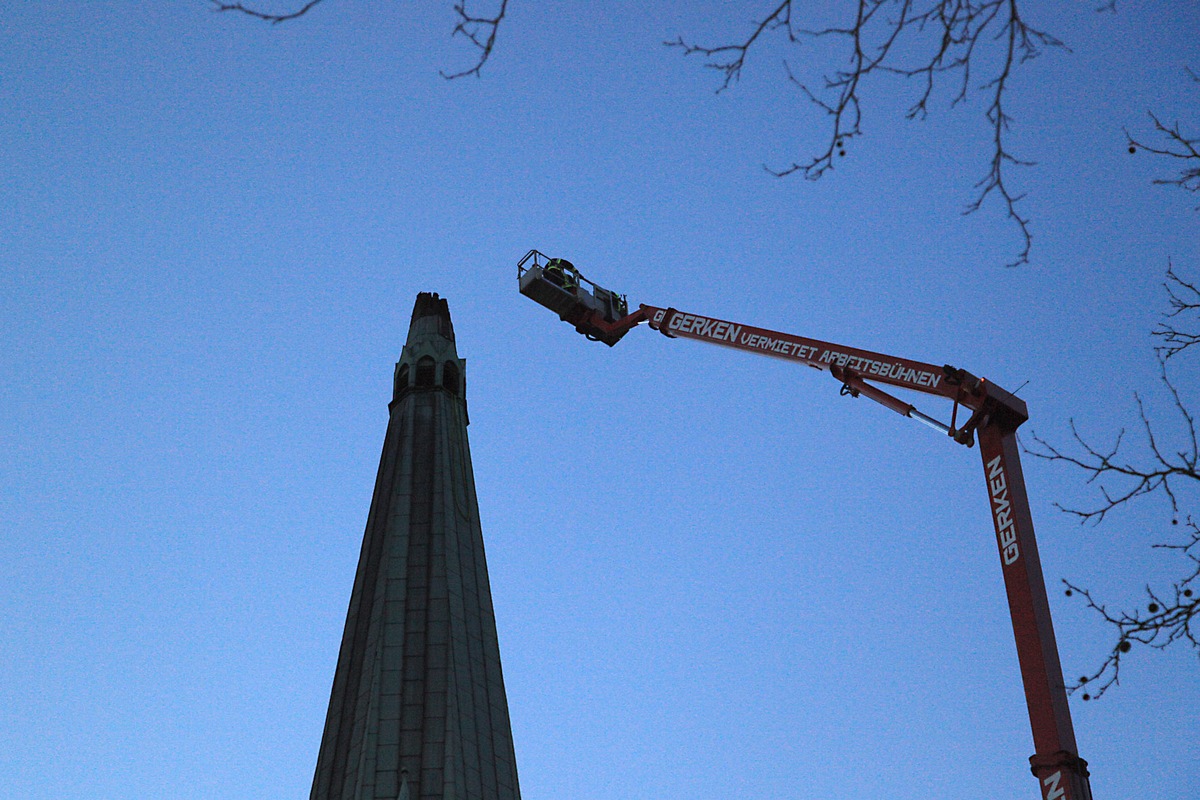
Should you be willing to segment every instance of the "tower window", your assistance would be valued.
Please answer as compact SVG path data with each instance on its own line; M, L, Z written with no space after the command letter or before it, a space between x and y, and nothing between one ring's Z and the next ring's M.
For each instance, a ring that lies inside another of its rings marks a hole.
M416 373L415 386L421 388L430 387L434 386L435 380L435 371L436 367L434 359L429 356L424 356L418 360L416 367Z

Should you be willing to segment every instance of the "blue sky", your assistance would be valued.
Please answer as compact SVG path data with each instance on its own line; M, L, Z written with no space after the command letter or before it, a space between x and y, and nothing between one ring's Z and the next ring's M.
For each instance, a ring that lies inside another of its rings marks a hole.
M936 798L1037 796L1025 762L1032 747L978 456L869 403L839 398L833 380L796 367L635 330L613 350L588 342L516 292L515 261L531 247L569 258L591 278L640 301L966 369L1021 393L1038 434L1065 443L1071 418L1100 442L1134 420L1136 390L1165 430L1176 430L1151 351L1168 257L1183 275L1200 276L1196 198L1151 183L1167 166L1126 150L1122 127L1145 132L1148 111L1193 123L1200 90L1182 71L1200 64L1194 6L1121 3L1113 16L1082 4L1034 3L1024 15L1071 45L1022 67L1012 84L1012 150L1039 165L1012 173L1035 237L1029 266L1006 270L1021 242L995 203L961 217L988 156L981 95L952 110L943 91L923 124L903 120L912 87L884 80L867 88L863 136L821 182L770 178L761 165L785 166L821 140L823 120L787 82L780 59L820 72L819 51L766 42L732 90L714 95L718 76L660 44L678 35L713 42L745 30L758 9L725 3L514 3L481 80L444 81L438 73L468 67L473 53L450 38L450 5L328 1L302 20L276 27L211 12L195 2L14 3L0 13L0 450L0 793L26 799L306 797L384 430L392 376L417 291L447 296L467 369L470 434L524 798ZM1171 537L1164 503L1148 498L1097 529L1082 528L1053 508L1096 497L1075 474L1027 458L1025 467L1065 672L1090 672L1112 644L1106 628L1056 586L1067 577L1120 607L1178 570L1149 544ZM1200 796L1194 734L1200 722L1200 668L1192 651L1132 656L1114 693L1071 709L1096 798ZM1183 396L1200 404L1194 357L1175 372Z

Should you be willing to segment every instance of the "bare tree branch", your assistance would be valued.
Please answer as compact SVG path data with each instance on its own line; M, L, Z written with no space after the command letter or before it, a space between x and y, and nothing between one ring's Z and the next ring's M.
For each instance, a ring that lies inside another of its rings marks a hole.
M757 23L753 32L741 44L725 45L712 48L707 48L689 44L680 37L673 41L664 42L665 46L681 48L685 56L698 53L710 59L704 66L724 74L722 85L716 90L719 94L740 78L741 69L750 48L764 32L774 31L781 28L786 29L789 40L796 41L790 27L791 0L784 0L781 4L761 22Z
M967 98L975 72L984 71L985 78L980 86L991 97L985 115L992 132L990 168L975 185L977 193L963 213L975 213L991 195L1000 199L1008 218L1017 226L1023 244L1011 266L1027 263L1031 242L1028 219L1016 209L1023 195L1013 192L1007 183L1009 168L1033 164L1011 154L1005 137L1013 120L1005 113L1005 94L1014 68L1039 55L1046 48L1066 48L1059 39L1024 22L1016 0L858 0L854 18L845 25L811 29L798 26L791 0L784 0L755 24L749 35L738 43L708 46L689 43L681 37L663 44L706 59L705 66L724 75L718 93L737 81L752 47L766 34L781 31L791 43L827 37L844 40L848 66L826 76L823 88L815 90L798 80L785 62L788 76L806 98L830 117L827 143L809 158L769 172L781 177L797 172L814 181L834 167L835 156L844 157L848 141L862 134L861 86L874 72L918 79L922 90L906 115L911 119L925 118L938 78L957 85L951 107Z
M1087 483L1097 483L1103 502L1087 508L1074 508L1056 504L1058 508L1085 523L1101 524L1113 511L1139 497L1160 493L1170 502L1173 526L1179 523L1183 489L1200 481L1200 448L1195 420L1167 372L1167 360L1200 340L1200 289L1178 276L1169 265L1165 285L1170 307L1154 333L1166 343L1156 348L1163 382L1182 424L1174 435L1163 438L1152 425L1140 396L1135 395L1146 448L1142 458L1120 456L1125 430L1119 432L1111 448L1095 447L1083 438L1071 420L1075 452L1068 452L1034 435L1034 446L1024 448L1031 456L1069 465L1085 474ZM1064 580L1067 595L1081 594L1087 606L1116 630L1116 642L1097 670L1082 677L1068 689L1073 692L1086 688L1083 700L1098 698L1119 681L1122 659L1136 644L1161 649L1184 640L1200 653L1196 627L1200 614L1196 584L1200 574L1200 526L1191 514L1185 516L1190 538L1182 543L1154 544L1155 548L1176 551L1189 561L1187 571L1164 592L1145 585L1146 610L1112 611L1085 588ZM1195 326L1195 332L1181 327L1179 321Z
M309 0L294 11L283 13L272 13L264 12L254 8L245 6L240 2L229 3L218 0L210 0L214 12L237 12L275 24L301 17L324 0Z
M1099 699L1112 685L1119 685L1121 658L1131 651L1135 643L1161 650L1179 641L1186 641L1195 649L1200 650L1196 627L1200 617L1200 600L1196 586L1200 573L1200 527L1190 516L1186 522L1190 529L1188 542L1173 544L1158 544L1153 547L1176 551L1190 562L1190 571L1173 583L1167 593L1157 592L1147 585L1145 591L1148 601L1144 610L1113 612L1095 599L1089 591L1064 580L1067 597L1077 593L1083 597L1088 608L1099 614L1104 621L1117 629L1117 641L1098 669L1088 675L1082 676L1068 689L1072 693L1084 688L1082 700Z
M1124 129L1130 154L1141 150L1156 155L1181 161L1178 174L1174 177L1154 179L1153 184L1176 186L1188 192L1200 193L1200 137L1189 138L1181 130L1179 122L1168 125L1152 112L1147 112L1154 125L1153 139L1138 139ZM1200 83L1200 77L1189 68L1184 67L1186 72L1193 82ZM1155 141L1155 144L1146 144L1150 141ZM1200 205L1195 208L1200 212Z
M1156 349L1163 359L1168 359L1182 352L1200 341L1200 288L1194 283L1186 282L1173 272L1173 265L1169 264L1166 281L1164 285L1168 293L1170 309L1164 313L1164 319L1153 330L1153 335L1159 337L1163 343ZM1182 327L1180 323L1192 326L1192 330Z
M439 72L443 77L450 80L470 75L480 76L482 68L492 54L500 24L506 14L508 0L500 0L498 11L491 15L478 13L468 8L468 0L460 0L453 5L458 20L450 36L460 36L466 38L479 52L473 67L454 73ZM280 13L265 12L253 5L248 6L240 2L225 2L221 0L210 0L215 12L235 12L274 24L296 19L304 15L324 0L308 0L293 11Z
M1164 452L1159 443L1140 396L1135 395L1139 416L1150 455L1148 460L1138 464L1119 455L1125 432L1121 430L1111 448L1098 448L1086 441L1079 433L1072 419L1070 424L1075 443L1081 452L1077 455L1068 453L1036 435L1031 436L1035 446L1026 448L1026 452L1037 458L1064 463L1080 470L1087 475L1086 483L1097 483L1104 502L1096 506L1085 508L1074 508L1055 504L1060 510L1076 517L1083 523L1099 524L1116 508L1138 497L1162 491L1170 502L1173 514L1179 513L1177 485L1179 480L1200 482L1200 454L1197 447L1197 434L1195 420L1181 399L1165 368L1165 361L1159 361L1162 367L1161 380L1173 399L1175 407L1183 422L1185 448L1174 452Z
M498 11L492 16L479 16L467 11L467 0L461 0L453 7L460 19L452 32L452 36L464 36L478 49L479 54L475 65L469 69L452 74L440 73L445 79L454 79L470 75L480 76L480 71L491 55L499 26L506 13L508 0L501 0Z

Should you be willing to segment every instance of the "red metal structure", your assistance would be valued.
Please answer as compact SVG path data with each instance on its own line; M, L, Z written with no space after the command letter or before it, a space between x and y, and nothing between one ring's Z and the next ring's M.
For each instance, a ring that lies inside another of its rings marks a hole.
M643 322L670 338L685 338L792 361L829 373L841 384L842 394L867 397L904 416L915 419L970 447L978 437L1035 749L1030 764L1044 800L1092 800L1087 764L1078 754L1016 440L1016 429L1029 418L1024 401L990 382L948 365L939 366L666 308L642 305L631 314L617 315L626 308L625 298L596 286L573 270L579 279L564 285L545 276L550 259L533 249L517 264L520 292L551 309L585 336L612 346L630 330ZM938 421L873 384L882 384L946 398L954 403L949 425Z

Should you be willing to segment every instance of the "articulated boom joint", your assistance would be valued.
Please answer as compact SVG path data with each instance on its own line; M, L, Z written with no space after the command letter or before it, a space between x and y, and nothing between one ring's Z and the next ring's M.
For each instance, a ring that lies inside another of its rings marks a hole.
M948 364L943 366L943 371L947 385L959 387L955 396L949 428L947 434L956 442L971 448L974 444L974 432L985 418L986 398L986 391L983 380L964 370ZM973 413L960 429L957 425L957 415L960 404L974 409Z
M963 369L952 367L954 366L948 364L943 366L943 371L947 384L962 387L965 391L977 396L982 393L981 387L983 383L983 379L977 377Z

